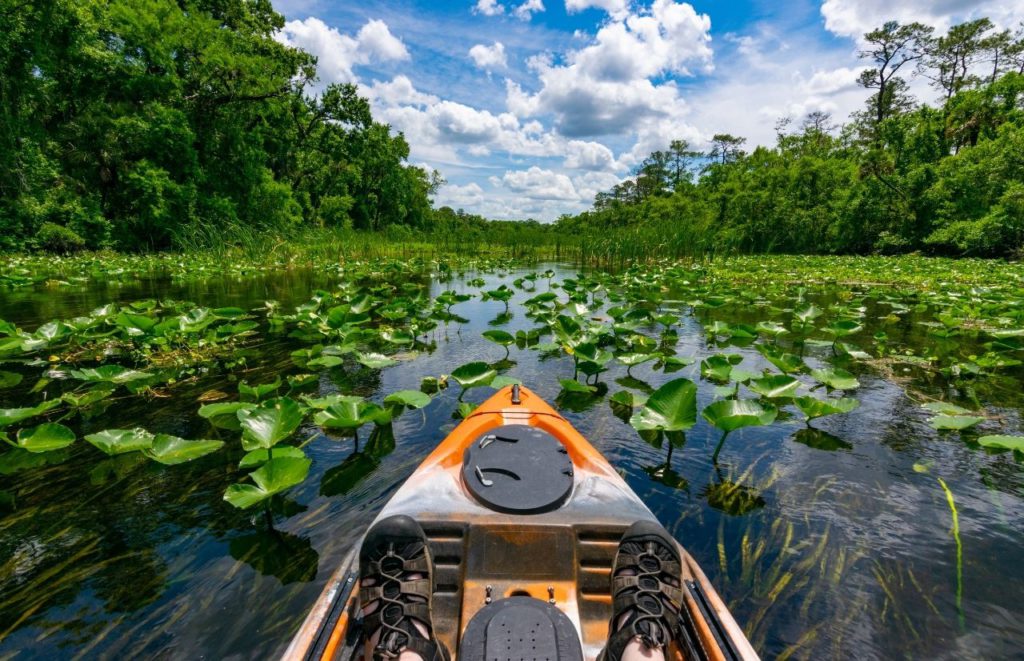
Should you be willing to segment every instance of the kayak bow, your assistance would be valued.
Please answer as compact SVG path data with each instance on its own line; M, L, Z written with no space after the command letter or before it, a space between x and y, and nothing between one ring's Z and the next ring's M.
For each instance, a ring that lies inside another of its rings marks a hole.
M377 520L402 513L416 519L427 534L434 562L433 633L457 658L466 628L481 609L504 598L528 596L554 605L575 627L585 660L595 660L606 643L611 612L610 573L620 536L634 521L656 518L602 455L559 414L528 388L511 386L498 391L452 431L420 465L383 508ZM685 605L677 642L669 651L676 661L692 659L756 661L758 656L694 559L681 547ZM284 659L349 659L360 656L362 646L358 605L358 542L326 586L285 653Z

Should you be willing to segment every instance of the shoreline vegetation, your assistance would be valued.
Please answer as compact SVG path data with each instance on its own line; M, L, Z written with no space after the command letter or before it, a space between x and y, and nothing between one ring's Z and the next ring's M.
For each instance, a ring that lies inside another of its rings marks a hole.
M864 108L843 123L824 112L778 119L776 145L749 148L744 137L717 133L702 150L679 140L645 158L618 186L597 195L592 209L546 224L535 221L496 221L431 202L444 180L438 172L410 165L406 137L373 118L370 105L353 84L321 86L314 56L274 40L285 21L266 1L136 0L30 0L3 16L0 65L0 252L65 254L86 250L201 252L237 249L254 256L316 238L326 245L303 250L369 256L393 251L437 252L471 250L623 267L630 261L729 254L927 254L1018 257L1024 247L1024 30L999 30L987 17L954 26L943 35L925 24L888 22L864 36L859 83L867 95ZM927 103L910 94L910 80L927 80L937 100Z

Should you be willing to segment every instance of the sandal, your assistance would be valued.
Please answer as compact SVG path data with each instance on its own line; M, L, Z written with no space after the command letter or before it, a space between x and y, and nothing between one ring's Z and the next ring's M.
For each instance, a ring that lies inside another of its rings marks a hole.
M613 566L612 579L613 613L609 626L610 637L598 661L616 661L620 659L625 648L632 640L639 639L648 649L663 649L672 641L679 622L679 615L683 597L681 586L681 559L675 544L660 525L652 521L637 521L625 532L620 542ZM620 619L627 613L627 619L619 626ZM636 572L627 575L626 570Z
M381 520L367 532L360 550L360 603L364 608L377 600L377 608L363 617L367 641L379 631L380 635L373 652L373 659L395 659L405 650L416 653L425 661L449 661L448 649L432 636L431 601L433 589L432 562L426 536L419 524L409 516L399 515ZM418 621L426 626L429 637L424 637L413 621ZM420 574L420 578L406 578L411 574ZM372 579L373 585L363 585Z

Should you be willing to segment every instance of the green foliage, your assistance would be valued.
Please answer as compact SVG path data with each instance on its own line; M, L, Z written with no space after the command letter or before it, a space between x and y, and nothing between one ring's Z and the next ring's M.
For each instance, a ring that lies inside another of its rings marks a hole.
M292 233L297 225L379 230L390 225L424 226L429 218L429 198L438 178L405 163L409 145L371 117L368 104L351 84L329 86L314 97L315 60L311 55L278 42L273 36L285 23L268 2L177 0L30 0L4 13L0 44L0 99L0 249L35 247L58 253L111 246L125 249L146 250L240 242L258 233Z

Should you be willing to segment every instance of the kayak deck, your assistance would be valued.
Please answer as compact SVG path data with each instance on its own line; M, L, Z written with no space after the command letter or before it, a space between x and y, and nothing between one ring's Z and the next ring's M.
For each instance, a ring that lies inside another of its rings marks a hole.
M605 645L611 613L611 570L620 537L634 521L657 519L604 458L569 423L529 390L505 388L480 406L433 451L388 502L377 519L404 513L418 521L428 537L434 565L433 624L435 634L457 658L459 643L470 620L488 604L511 596L528 596L553 604L576 626L585 659L595 659ZM475 475L484 483L510 478L537 489L536 478L503 471L462 465L468 448L489 432L510 425L526 425L553 435L564 447L570 461L572 488L567 498L552 509L529 514L498 512L480 502L466 483ZM356 589L347 590L358 570L353 552L330 582L286 654L286 658L344 658L348 647L359 642L351 633L358 620ZM696 646L704 648L698 657L713 659L758 659L752 648L692 557L681 548L686 596Z

